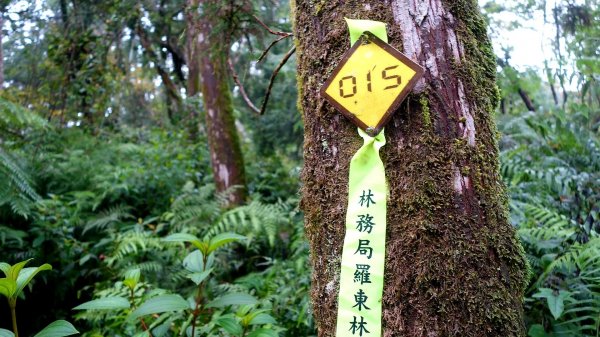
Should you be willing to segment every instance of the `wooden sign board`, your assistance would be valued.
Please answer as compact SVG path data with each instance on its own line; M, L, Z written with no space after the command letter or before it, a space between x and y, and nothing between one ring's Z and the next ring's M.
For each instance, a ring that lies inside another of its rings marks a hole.
M355 124L371 136L377 135L388 121L407 95L414 87L423 74L424 69L388 44L370 33L366 32L344 55L340 63L334 70L332 74L321 88L321 95Z

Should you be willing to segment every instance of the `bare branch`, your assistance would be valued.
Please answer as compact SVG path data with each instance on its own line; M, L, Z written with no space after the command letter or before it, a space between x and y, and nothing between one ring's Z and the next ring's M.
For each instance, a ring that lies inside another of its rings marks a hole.
M260 57L259 57L257 62L261 62L267 54L272 47L276 44L282 40L291 36L293 35L285 35L287 36L282 36L272 42L263 52Z
M242 97L250 109L254 112L258 114L261 114L260 110L254 105L248 96L244 88L244 87L240 81L238 76L233 66L232 62L230 58L228 58L227 62L232 75L235 82L238 86Z
M267 103L269 99L271 90L275 79L281 69L295 52L296 48L294 45L284 56L283 58L271 76L268 88L267 89L259 114L262 115L264 112L266 108Z
M274 35L281 36L291 36L294 34L290 32L287 32L275 31L270 28L261 20L255 15L253 15L253 18L270 33Z
M255 106L249 98L234 69L231 59L228 59L228 64L234 80L240 89L240 92L244 100L251 110L259 115L263 115L266 109L266 108L274 82L274 81L282 67L286 64L290 57L295 53L296 47L294 46L285 54L281 61L273 72L270 79L268 87L266 92L260 109Z

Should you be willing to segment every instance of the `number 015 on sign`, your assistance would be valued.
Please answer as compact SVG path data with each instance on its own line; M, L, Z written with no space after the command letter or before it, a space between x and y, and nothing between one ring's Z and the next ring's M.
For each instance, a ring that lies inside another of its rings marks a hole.
M371 136L376 136L423 74L423 68L389 45L372 34L365 33L345 54L337 67L321 89L321 94L338 110Z

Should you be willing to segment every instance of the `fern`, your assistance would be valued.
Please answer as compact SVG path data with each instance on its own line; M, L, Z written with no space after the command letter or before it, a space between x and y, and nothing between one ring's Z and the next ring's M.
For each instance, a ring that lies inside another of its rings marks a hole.
M151 234L153 232L145 231L140 226L136 225L130 230L118 233L112 238L113 244L112 252L110 254L106 259L107 266L112 266L130 256L136 256L152 249L161 250L162 245L158 237Z
M182 231L182 229L190 226L197 227L206 227L216 219L217 219L221 212L219 206L219 202L213 199L214 191L214 186L210 185L206 185L200 188L196 189L192 183L188 182L184 187L184 193L175 199L171 206L171 211L166 214L166 217L170 222L174 231Z
M83 232L84 234L88 231L93 229L97 230L101 230L113 224L121 222L122 220L134 218L129 212L131 209L131 207L124 205L117 205L110 208L104 211L100 212L97 217L93 218L89 220L84 228Z
M29 110L21 106L3 98L0 98L0 129L13 134L20 134L21 129L30 127L35 128L39 128L46 127L48 124L43 118Z
M272 247L275 245L276 237L282 230L289 229L290 225L290 213L288 207L285 203L281 202L277 204L264 204L258 201L252 201L250 204L232 209L221 216L220 220L207 232L207 236L213 236L219 233L228 232L233 232L241 234L247 237L251 240L263 237L267 237L267 243Z
M0 206L9 204L13 212L27 218L31 204L35 201L39 200L40 196L35 192L31 179L28 175L14 159L0 147Z

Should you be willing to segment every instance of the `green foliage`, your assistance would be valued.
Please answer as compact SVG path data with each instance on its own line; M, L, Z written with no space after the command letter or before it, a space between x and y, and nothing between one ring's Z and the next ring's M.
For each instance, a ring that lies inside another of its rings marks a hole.
M0 97L0 207L8 204L14 213L26 217L30 210L32 202L40 198L34 189L34 185L30 176L24 167L23 162L18 156L10 151L10 148L15 146L28 131L43 128L47 126L46 121L33 112L10 101Z
M48 263L38 267L25 267L31 259L11 265L4 262L0 262L0 270L4 273L5 277L0 279L0 294L7 298L11 313L12 322L13 328L13 332L4 329L0 329L0 335L4 336L19 337L16 316L16 306L17 300L22 294L25 288L33 279L37 274L43 271L52 270L52 268ZM33 337L62 337L80 333L68 322L61 319L50 324Z
M261 305L255 297L245 292L238 292L235 287L228 289L217 296L213 300L206 297L213 293L210 288L215 287L214 279L216 275L212 273L215 268L215 252L228 244L244 240L243 236L231 233L222 233L206 239L199 239L192 234L176 233L167 236L161 241L173 248L173 244L190 243L195 249L183 259L184 275L195 283L195 289L185 295L188 300L177 294L166 293L161 289L150 290L147 284L140 283L141 270L135 269L125 272L125 279L116 283L111 291L105 292L98 298L75 307L74 309L89 311L78 317L87 319L94 323L92 335L99 333L110 334L111 328L106 326L106 313L102 314L103 320L97 320L96 311L108 311L116 329L113 333L120 333L125 330L132 334L150 331L154 335L164 335L169 331L176 335L186 334L194 336L198 334L210 336L222 329L234 336L248 336L260 330L261 326L273 326L277 323L268 313L269 309L260 309ZM122 287L128 288L129 300L123 296ZM230 311L234 307L238 307L238 311ZM154 322L145 322L157 318ZM135 320L140 321L139 327ZM120 292L121 296L114 296ZM252 329L256 325L259 329ZM272 327L268 329L274 331Z
M525 304L530 336L596 336L600 331L600 223L598 213L600 206L600 143L597 130L589 130L588 114L559 111L555 113L526 114L500 124L506 135L502 142L502 172L511 194L511 215L526 250L534 276L531 281Z
M62 320L58 320L50 324L45 328L33 337L58 337L69 336L80 333L73 327L73 325L66 321Z

